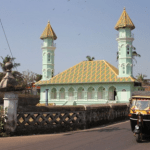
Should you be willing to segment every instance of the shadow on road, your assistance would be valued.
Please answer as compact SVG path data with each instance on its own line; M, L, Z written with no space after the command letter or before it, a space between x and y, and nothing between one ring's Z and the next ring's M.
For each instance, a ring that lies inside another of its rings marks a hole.
M113 128L101 129L97 131L102 132L111 132L121 130L126 130L131 131L129 129L116 127L111 127Z
M98 132L112 132L121 130L132 131L130 129L117 127L110 127L108 128L95 130L93 131ZM94 132L92 131L85 131L88 132Z
M142 143L150 143L150 136L148 135L143 135L143 139Z
M108 128L103 129L99 129L89 130L84 131L83 132L87 133L85 132L114 132L122 130L129 131L131 131L131 129L124 128L116 127L110 127ZM81 133L82 131L80 131L79 132L75 132L66 134L64 136L72 135L73 134L77 134Z

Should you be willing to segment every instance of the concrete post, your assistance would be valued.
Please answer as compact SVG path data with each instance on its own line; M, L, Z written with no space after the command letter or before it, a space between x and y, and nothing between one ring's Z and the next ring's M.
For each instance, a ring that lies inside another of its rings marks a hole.
M50 89L46 89L45 91L46 97L46 106L48 106L48 90Z
M14 94L13 92L8 92L4 94L4 99L3 97L4 101L4 111L6 108L6 113L5 111L7 118L5 121L6 123L4 127L6 131L14 132L16 128L17 124L17 114L18 98L18 94Z

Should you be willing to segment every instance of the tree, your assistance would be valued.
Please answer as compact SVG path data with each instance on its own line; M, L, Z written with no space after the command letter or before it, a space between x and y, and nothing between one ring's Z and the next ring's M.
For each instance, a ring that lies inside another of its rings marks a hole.
M143 84L143 85L147 83L147 82L144 78L148 76L141 73L138 73L137 77L136 75L137 80Z
M91 59L91 56L86 56L88 62L89 61L92 61L96 58L92 57Z
M137 59L136 61L135 57L140 57L142 56L135 51L133 51L132 54L132 59L135 60L136 64L137 63Z
M38 74L36 74L35 81L37 82L42 79L42 75Z
M1 57L3 61L1 62L0 63L0 67L2 68L3 72L4 73L0 73L0 82L2 79L6 74L6 70L5 65L7 62L11 62L15 60L17 58L12 57L12 59L8 54L4 59L1 55ZM17 71L13 71L11 72L14 77L18 83L19 86L24 87L23 77L21 73ZM19 64L21 63L12 63L13 67L11 68L14 68L21 65Z
M32 83L35 82L36 75L37 74L31 71L27 70L28 71L23 71L22 75L23 75L24 82L27 86L28 85Z
M140 57L142 56L135 51L132 51L132 59L135 60L136 64L137 62L135 58L136 57ZM117 50L117 61L119 57L119 52Z
M22 87L23 88L25 88L27 86L25 82L24 83L24 78L23 74L17 71L12 71L12 74L18 83L18 85Z
M12 57L12 59L8 54L4 59L1 55L1 57L3 61L1 63L0 61L0 66L5 73L6 71L5 64L8 62L12 62L17 58ZM11 68L14 68L21 65L19 64L21 63L13 63L13 67Z

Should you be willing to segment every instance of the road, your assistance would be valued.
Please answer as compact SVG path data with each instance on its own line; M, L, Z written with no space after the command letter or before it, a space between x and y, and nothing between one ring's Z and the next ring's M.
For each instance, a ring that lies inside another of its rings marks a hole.
M56 134L34 135L30 136L18 136L12 137L0 138L0 150L136 150L149 150L150 148L150 138L147 137L145 141L142 142L144 143L136 143L135 138L132 133L130 129L130 125L129 121L125 121L125 122L116 123L111 125L84 130L70 132L66 133Z

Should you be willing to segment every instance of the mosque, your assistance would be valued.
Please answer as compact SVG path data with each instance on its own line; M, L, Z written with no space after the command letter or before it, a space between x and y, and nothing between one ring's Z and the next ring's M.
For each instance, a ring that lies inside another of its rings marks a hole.
M40 94L40 102L41 104L46 102L50 103L54 103L57 105L79 105L94 104L117 103L124 103L129 102L129 98L131 97L132 91L137 89L141 85L133 76L133 70L132 51L134 48L132 44L134 37L133 33L131 32L135 27L129 16L124 7L124 9L115 27L115 28L119 33L117 37L118 47L118 69L106 61L104 60L87 61L83 61L68 69L62 72L55 76L54 75L54 54L56 47L54 41L57 37L49 22L48 23L40 38L43 40L42 53L42 79L35 84L41 87Z

